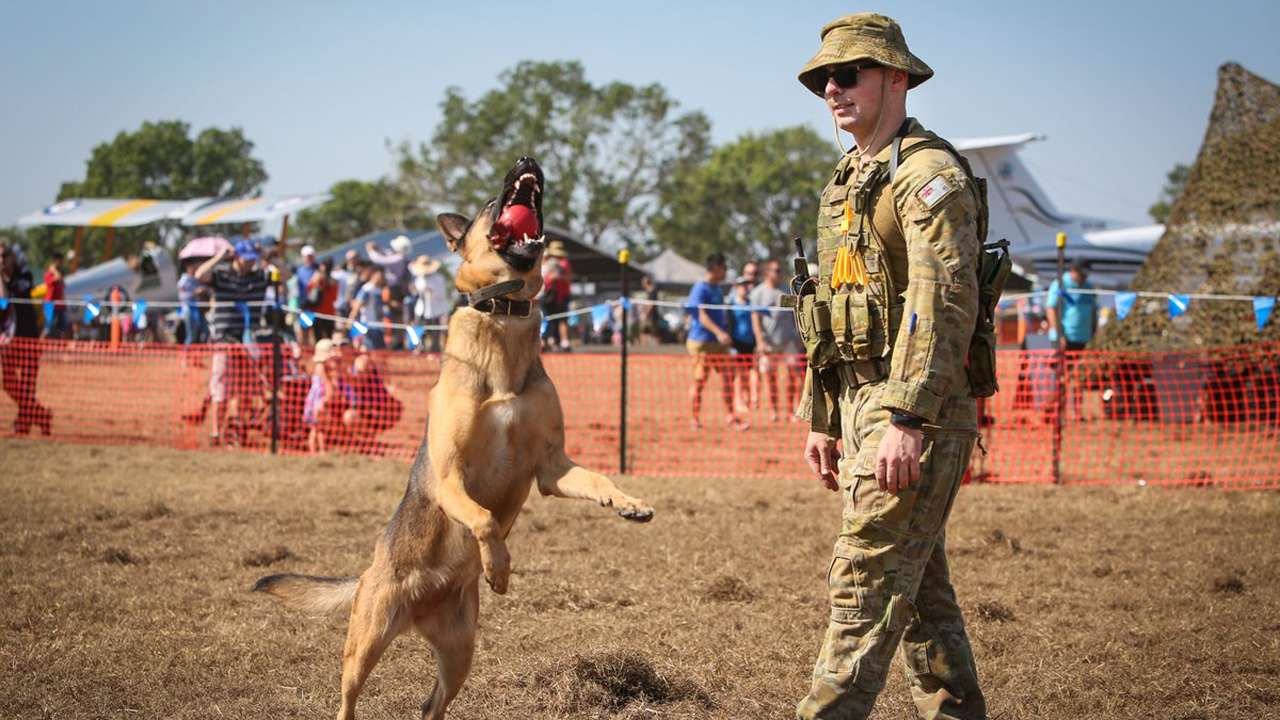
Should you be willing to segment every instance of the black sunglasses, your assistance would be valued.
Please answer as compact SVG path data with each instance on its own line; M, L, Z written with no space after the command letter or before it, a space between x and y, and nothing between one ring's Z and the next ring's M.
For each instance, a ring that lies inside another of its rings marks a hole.
M811 89L817 94L822 95L829 80L833 80L841 89L851 89L857 86L860 71L878 68L879 64L871 62L860 61L835 65L826 66L813 71L810 77Z

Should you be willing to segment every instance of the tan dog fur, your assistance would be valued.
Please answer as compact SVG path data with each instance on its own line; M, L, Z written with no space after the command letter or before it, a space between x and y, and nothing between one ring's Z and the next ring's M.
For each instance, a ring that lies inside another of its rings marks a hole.
M558 396L539 358L540 316L535 307L528 317L486 314L470 308L459 309L451 319L441 375L431 395L429 430L413 466L405 496L376 544L372 565L357 579L278 575L260 579L254 589L275 594L294 605L313 610L331 609L352 601L348 633L343 653L340 720L355 718L355 702L370 672L389 643L401 633L413 627L429 641L439 663L435 688L422 706L422 718L439 720L469 674L475 644L479 576L483 573L494 592L507 592L511 558L505 542L535 480L541 494L590 500L616 509L625 518L643 521L652 518L652 507L620 491L609 478L576 465L564 454L564 423ZM540 263L520 274L494 251L488 238L492 215L486 207L470 224L462 215L442 214L437 222L452 250L463 255L456 282L460 292L471 292L507 279L522 278L525 288L508 296L514 300L532 299L542 286Z

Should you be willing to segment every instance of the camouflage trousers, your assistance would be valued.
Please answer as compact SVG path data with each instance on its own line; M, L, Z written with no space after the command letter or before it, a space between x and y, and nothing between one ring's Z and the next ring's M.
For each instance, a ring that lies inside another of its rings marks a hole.
M893 652L899 651L919 716L927 720L983 720L986 710L962 616L951 584L945 550L945 524L970 457L975 436L976 412L973 399L955 398L946 402L938 423L942 430L925 430L920 481L896 495L881 490L874 475L876 453L890 414L879 406L884 383L845 389L841 401L844 456L840 462L840 482L844 496L844 514L828 575L831 615L809 694L796 708L800 720L823 719L855 720L868 717L885 682Z

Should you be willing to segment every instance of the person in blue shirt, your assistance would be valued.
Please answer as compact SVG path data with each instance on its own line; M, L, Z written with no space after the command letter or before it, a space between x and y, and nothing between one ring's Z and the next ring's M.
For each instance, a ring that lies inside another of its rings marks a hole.
M207 288L193 276L196 268L203 263L198 259L188 259L183 262L183 272L177 283L177 289L185 331L184 345L202 344L208 341L208 328L201 305L208 293Z
M356 295L350 311L349 320L354 321L359 320L368 330L363 336L363 347L372 350L381 350L386 348L384 333L385 323L386 295L384 291L386 284L382 267L374 266L370 273L369 279L360 289Z
M732 289L730 316L730 333L732 342L733 364L731 369L734 376L735 396L735 407L739 413L746 413L748 408L757 406L758 390L758 379L753 374L755 353L757 344L752 318L757 313L752 310L749 294L755 283L744 275L736 280Z
M319 265L317 261L314 247L308 244L301 248L302 263L298 266L294 272L299 290L300 305L302 309L310 309L306 299L306 291Z
M711 369L720 374L722 382L722 396L727 414L726 424L733 429L746 430L749 424L737 417L734 410L732 375L727 355L728 347L732 344L723 294L719 286L726 276L727 262L723 253L712 253L706 259L704 279L692 287L686 306L691 316L691 324L686 343L687 350L694 359L691 399L692 426L696 431L701 429L700 413L703 391Z
M1087 266L1077 259L1071 263L1069 273L1064 277L1061 290L1056 279L1050 285L1046 301L1046 307L1050 330L1050 339L1066 351L1082 351L1095 333L1097 325L1097 296L1091 293L1079 293L1072 290L1090 290L1094 288L1087 280ZM1058 307L1061 293L1062 315L1061 319L1062 339L1058 333Z

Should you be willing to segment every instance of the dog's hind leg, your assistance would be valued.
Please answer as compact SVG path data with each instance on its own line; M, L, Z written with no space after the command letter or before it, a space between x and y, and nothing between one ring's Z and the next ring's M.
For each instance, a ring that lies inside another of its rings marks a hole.
M478 584L474 581L429 616L416 621L417 628L431 645L437 660L438 671L435 685L431 694L422 706L422 720L444 720L446 709L458 692L469 674L475 645L478 607Z
M341 690L342 703L337 715L338 720L354 720L356 701L369 674L393 639L404 629L408 619L394 586L389 579L376 577L371 568L361 579L352 607L348 632L343 653Z
M560 447L553 445L548 451L547 457L537 469L537 481L541 494L559 497L593 500L603 506L615 508L621 517L638 522L647 522L654 514L653 508L643 501L623 493L608 477L581 467L568 458Z

